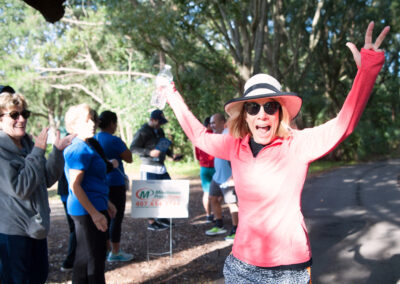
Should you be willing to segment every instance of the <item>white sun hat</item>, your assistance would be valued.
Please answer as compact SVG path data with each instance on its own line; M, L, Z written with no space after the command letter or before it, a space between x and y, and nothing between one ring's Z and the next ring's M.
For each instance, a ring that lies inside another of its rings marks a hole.
M281 92L281 84L273 77L269 75L265 74L256 74L249 79L246 83L244 87L244 92L242 97L229 100L224 106L226 114L227 112L230 117L237 112L241 111L245 102L250 101L256 100L262 98L272 98L280 103L281 107L285 109L289 116L290 120L294 119L299 112L302 104L302 98L295 93L291 92Z

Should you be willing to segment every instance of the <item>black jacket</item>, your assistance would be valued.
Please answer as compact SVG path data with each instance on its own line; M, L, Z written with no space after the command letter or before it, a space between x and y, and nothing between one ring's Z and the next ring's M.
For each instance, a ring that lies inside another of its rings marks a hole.
M159 139L165 137L164 131L160 127L157 131L146 123L134 134L133 140L130 146L130 150L135 154L139 155L143 164L156 165L160 166L164 165L165 157L167 155L171 157L173 153L170 148L164 153L162 152L158 158L154 158L149 155L150 151L154 149L158 143Z

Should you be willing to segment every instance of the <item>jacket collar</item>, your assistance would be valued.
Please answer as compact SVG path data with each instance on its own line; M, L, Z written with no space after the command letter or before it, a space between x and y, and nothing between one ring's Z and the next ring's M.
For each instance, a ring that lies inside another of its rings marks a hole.
M0 147L10 152L16 153L20 153L20 150L15 144L9 136L8 134L1 130L0 131ZM32 141L27 134L22 138L22 139L21 143L24 148L30 148L33 143Z
M264 146L267 147L271 147L275 146L280 145L283 143L284 139L285 138L277 137L272 142L267 145ZM241 147L243 147L250 148L249 141L251 136L249 135L251 134L247 134L242 140L241 143Z

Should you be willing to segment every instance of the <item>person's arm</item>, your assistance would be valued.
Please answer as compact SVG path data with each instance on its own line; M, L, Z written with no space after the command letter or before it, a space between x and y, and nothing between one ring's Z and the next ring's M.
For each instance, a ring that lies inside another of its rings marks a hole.
M135 134L131 143L130 147L130 151L134 154L136 154L140 156L150 156L150 150L145 148L145 137L144 132L143 134L141 130L138 130Z
M297 138L293 148L296 152L295 155L309 162L313 161L327 154L351 134L355 128L361 116L372 91L375 81L384 62L384 52L378 48L389 30L388 26L384 29L373 45L372 38L373 22L371 22L366 32L364 48L359 52L352 43L347 44L352 53L358 68L357 74L354 80L352 88L347 97L342 108L337 117L319 126L301 131L295 131Z
M31 149L31 151L25 158L21 158L21 156L13 156L5 152L0 154L0 158L2 165L2 169L0 172L0 180L2 184L0 190L6 194L22 200L28 200L32 194L42 183L47 181L46 174L46 165L45 152L48 128L46 126L35 139L35 143L27 136L23 137L23 142L27 150ZM61 166L64 165L62 161Z
M128 163L132 163L133 159L132 156L132 152L128 149L125 150L125 151L120 154L121 159L124 161Z
M105 232L108 226L106 217L100 212L96 209L90 201L81 185L84 175L84 170L69 169L70 182L70 186L72 191L77 198L80 203L85 209L89 214L97 229L103 232Z
M46 183L47 187L51 187L54 183L60 179L63 174L64 164L63 150L69 145L70 145L73 139L77 135L68 135L63 138L60 138L60 131L57 130L52 152L50 154L46 162L46 173L45 171L46 179ZM39 138L37 136L36 140ZM46 147L45 145L42 146Z
M197 119L188 108L179 92L171 89L167 94L167 99L176 116L177 119L185 133L194 145L209 154L222 159L229 160L230 147L234 144L234 138L229 135L217 134L211 134L207 132L207 128L199 121Z

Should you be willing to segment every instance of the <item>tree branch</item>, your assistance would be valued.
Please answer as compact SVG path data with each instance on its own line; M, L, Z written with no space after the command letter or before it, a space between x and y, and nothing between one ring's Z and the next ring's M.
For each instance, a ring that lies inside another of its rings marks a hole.
M77 88L83 91L91 97L96 101L102 105L106 104L105 103L101 98L84 86L80 84L60 85L62 84L53 84L49 86L57 89L66 90L70 90L74 88Z
M73 19L66 18L62 18L61 21L67 23L82 26L82 25L91 26L102 26L105 24L103 23L95 23L83 21L81 21Z
M75 68L61 67L56 68L40 67L35 68L42 73L47 72L63 72L76 73L76 75L80 74L91 75L120 75L139 76L149 78L155 78L155 75L148 73L129 71L124 71L102 70L97 70L99 71L92 70L88 70Z

